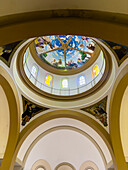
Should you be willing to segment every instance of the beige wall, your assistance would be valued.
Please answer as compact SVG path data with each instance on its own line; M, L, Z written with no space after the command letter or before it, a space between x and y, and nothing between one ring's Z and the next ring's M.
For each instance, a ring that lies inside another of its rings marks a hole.
M2 87L0 85L0 158L3 158L6 147L7 141L8 141L9 127L9 109L8 102L6 96Z

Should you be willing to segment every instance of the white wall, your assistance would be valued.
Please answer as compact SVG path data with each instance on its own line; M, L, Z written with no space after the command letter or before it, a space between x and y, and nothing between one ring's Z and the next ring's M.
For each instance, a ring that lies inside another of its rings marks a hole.
M76 170L80 170L79 169L82 163L89 160L92 161L98 166L99 170L105 170L105 167L103 161L99 152L92 142L86 137L77 132L71 130L67 130L63 129L65 130L58 130L50 133L38 141L31 151L25 165L24 170L30 170L33 164L38 160L42 159L47 161L50 165L52 170L59 164L63 162L68 162L72 164L76 169Z

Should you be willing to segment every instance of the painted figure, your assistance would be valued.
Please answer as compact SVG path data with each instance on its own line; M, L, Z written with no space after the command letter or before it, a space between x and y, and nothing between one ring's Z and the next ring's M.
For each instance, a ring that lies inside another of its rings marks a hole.
M95 46L91 44L90 43L88 47L87 45L87 48L93 51L95 50Z
M94 109L95 115L95 117L101 121L104 125L105 126L109 125L107 123L107 114L102 107L98 106Z
M27 104L25 106L25 110L23 114L22 115L22 125L25 125L27 121L28 122L30 120L33 115L33 114L36 110L36 106L35 105L30 103L31 102L27 102Z

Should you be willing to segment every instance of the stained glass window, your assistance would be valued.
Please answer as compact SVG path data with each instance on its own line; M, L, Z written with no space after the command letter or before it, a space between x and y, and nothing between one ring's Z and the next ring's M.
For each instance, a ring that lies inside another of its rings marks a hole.
M45 80L45 84L50 86L51 84L52 86L53 77L50 75L46 75Z
M23 62L24 66L27 62L29 57L29 50L27 49L24 55Z
M31 70L31 74L36 78L37 77L37 73L38 69L36 65L33 65Z
M85 76L81 75L79 78L79 86L81 86L85 84Z
M62 82L62 88L68 88L69 84L68 83L68 79L63 79Z
M95 65L93 69L93 74L95 78L99 73L99 69L98 65Z
M95 43L91 38L83 36L71 35L53 35L49 36L42 36L35 39L34 44L36 48L36 52L39 58L44 62L55 68L63 70L67 70L76 69L82 66L94 55L95 47L96 44Z

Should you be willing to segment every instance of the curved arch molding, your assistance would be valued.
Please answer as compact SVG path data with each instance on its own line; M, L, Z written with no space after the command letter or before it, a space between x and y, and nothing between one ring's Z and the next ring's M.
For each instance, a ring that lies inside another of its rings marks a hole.
M67 125L63 126L56 126L45 131L38 136L32 143L29 147L26 153L25 154L23 161L23 166L24 168L27 159L32 149L36 144L39 140L48 134L50 134L50 133L58 130L62 130L64 129L73 131L77 132L86 137L93 143L99 152L101 156L104 163L105 167L107 166L107 161L103 152L97 142L88 134L82 130L78 128L72 126L68 126Z
M113 152L112 148L109 134L107 132L104 128L91 118L77 111L67 110L55 110L42 115L36 119L35 119L31 122L21 131L18 142L13 159L16 159L17 154L22 144L28 135L37 127L47 121L50 120L58 118L70 118L78 120L88 125L94 129L101 137L104 141L108 148L111 154L114 163L115 169L116 167L116 163Z
M19 134L20 128L19 124L20 122L19 105L19 101L17 91L13 82L13 81L10 76L4 68L0 66L0 84L2 87L6 95L9 107L10 119L10 126L8 140L5 152L2 163L0 169L1 170L9 169L12 162L15 163L15 159L14 162L12 160L12 159L15 149Z
M0 46L6 44L7 44L29 38L42 35L56 34L60 35L61 34L72 34L77 35L79 31L79 34L98 38L111 41L114 42L124 45L128 46L127 35L126 37L128 30L128 18L126 14L121 14L106 12L97 11L89 10L84 10L62 9L60 10L49 10L23 13L11 15L0 17ZM10 35L15 35L13 36L8 36ZM31 32L30 30L31 27ZM107 27L107 32L106 30Z
M117 161L117 165L119 170L123 169L124 170L128 170L128 168L125 159L122 146L120 131L120 109L123 96L123 95L128 84L128 65L126 65L121 71L121 72L118 76L114 86L112 95L111 97L109 114L110 112L110 135L114 151L116 160Z

